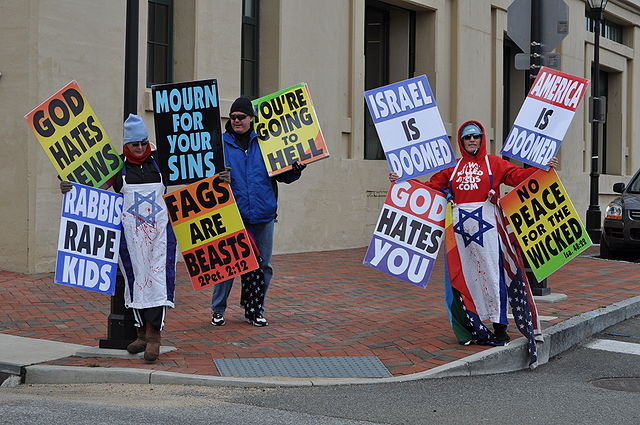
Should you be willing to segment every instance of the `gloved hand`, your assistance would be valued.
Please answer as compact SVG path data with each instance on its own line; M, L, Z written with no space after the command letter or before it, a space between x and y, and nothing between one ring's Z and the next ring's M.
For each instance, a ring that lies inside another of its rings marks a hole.
M299 173L301 173L307 166L307 165L298 161L295 161L292 165L292 171Z
M231 176L230 174L231 168L227 167L224 170L219 173L219 176L221 180L227 183L230 183L231 181Z
M70 191L73 187L72 183L68 181L61 181L60 184L60 189L62 194L64 194Z

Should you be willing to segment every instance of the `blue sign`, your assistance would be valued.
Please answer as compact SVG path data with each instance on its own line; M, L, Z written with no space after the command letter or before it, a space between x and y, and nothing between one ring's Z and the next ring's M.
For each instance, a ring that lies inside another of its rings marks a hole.
M427 78L423 75L386 86L370 90L364 93L370 114L374 123L391 170L400 176L398 181L403 181L446 168L455 165L455 156L443 123Z
M112 295L115 293L115 284L121 233L121 220L123 200L122 195L73 183L73 189L64 195L62 209L54 282L60 284Z

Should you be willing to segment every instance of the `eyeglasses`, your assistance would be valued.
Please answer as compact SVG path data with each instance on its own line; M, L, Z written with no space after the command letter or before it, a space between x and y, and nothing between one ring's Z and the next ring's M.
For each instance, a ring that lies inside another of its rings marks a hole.
M473 135L467 135L462 137L463 142L464 141L468 141L472 139L481 139L482 135L480 134L477 134Z
M133 147L145 147L147 146L149 142L147 141L141 141L139 142L133 142L128 144L132 146Z
M244 120L249 115L245 114L230 114L229 117L231 121L238 120Z

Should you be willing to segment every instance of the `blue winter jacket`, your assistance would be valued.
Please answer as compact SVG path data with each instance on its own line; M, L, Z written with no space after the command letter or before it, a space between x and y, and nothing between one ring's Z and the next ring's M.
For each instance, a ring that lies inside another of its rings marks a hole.
M252 130L247 152L238 146L235 134L231 132L228 125L227 130L223 134L223 144L225 165L231 168L231 187L242 218L246 223L253 224L268 222L276 218L277 212L277 182L290 183L298 179L302 173L290 171L283 173L271 178L268 174L257 140L258 135Z

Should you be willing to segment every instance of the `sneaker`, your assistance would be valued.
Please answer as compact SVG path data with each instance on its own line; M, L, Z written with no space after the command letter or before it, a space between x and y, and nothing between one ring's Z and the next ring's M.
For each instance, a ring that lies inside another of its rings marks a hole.
M221 326L225 325L225 320L222 314L217 313L213 313L212 315L211 324L215 326Z
M261 315L259 315L253 318L245 318L246 321L251 324L259 327L268 326L268 321Z

